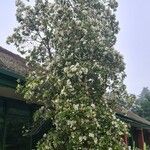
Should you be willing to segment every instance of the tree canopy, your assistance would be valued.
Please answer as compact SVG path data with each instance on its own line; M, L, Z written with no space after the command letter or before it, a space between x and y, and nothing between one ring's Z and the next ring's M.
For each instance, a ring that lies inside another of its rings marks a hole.
M150 90L146 87L145 86L142 90L140 95L139 96L136 100L133 108L131 109L140 116L150 121Z
M42 106L35 114L34 119L51 119L54 128L44 135L37 145L38 150L50 149L59 150L86 149L90 150L97 149L119 150L124 149L123 139L121 139L121 135L126 134L127 130L126 126L123 122L116 118L116 110L119 104L123 106L127 106L126 97L131 100L127 94L125 85L123 83L125 76L125 66L122 55L113 48L116 42L116 35L119 30L115 14L118 4L115 0L55 0L53 3L47 0L36 0L33 6L25 4L21 0L17 0L16 4L17 8L16 18L19 24L17 28L14 29L14 34L8 38L8 43L12 43L17 47L18 51L26 55L27 65L31 68L26 79L26 82L24 86L19 85L19 88L24 97L27 101L42 104Z

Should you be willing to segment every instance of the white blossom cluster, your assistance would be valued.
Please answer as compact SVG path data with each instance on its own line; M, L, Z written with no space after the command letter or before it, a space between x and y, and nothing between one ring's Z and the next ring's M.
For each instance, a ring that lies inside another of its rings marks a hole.
M25 85L20 87L22 93L27 100L38 103L44 106L39 109L35 115L35 120L41 119L51 120L52 124L52 128L48 131L38 143L37 148L39 150L120 150L124 150L124 144L121 136L127 132L127 127L123 122L116 118L115 111L119 101L126 95L125 88L123 81L125 76L123 58L114 48L116 40L116 35L119 30L115 15L117 4L116 0L56 0L52 3L47 0L36 0L34 7L26 6L19 0L17 3L17 19L19 23L19 27L15 29L14 34L7 41L15 44L20 52L25 53L28 64L31 68L31 73L26 80L27 81Z

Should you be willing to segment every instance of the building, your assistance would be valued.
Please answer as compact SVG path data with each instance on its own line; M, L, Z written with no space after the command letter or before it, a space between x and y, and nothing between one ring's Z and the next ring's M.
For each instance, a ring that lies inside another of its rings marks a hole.
M24 82L25 78L24 78L27 71L27 68L26 68L24 59L22 58L18 55L14 54L7 50L1 47L0 48L0 150L30 150L34 148L37 142L50 127L51 129L51 122L49 121L46 122L42 120L33 125L32 120L33 113L38 107L40 107L35 104L27 104L21 95L17 94L16 91L17 82L18 78L19 80ZM30 127L29 130L28 134L22 132L24 131L23 127L27 128Z
M5 150L29 150L31 146L31 138L23 136L22 135L22 127L24 126L28 126L31 124L32 118L33 105L26 104L22 97L18 94L15 91L18 79L23 80L23 78L25 74L27 69L24 64L25 64L24 60L19 56L12 53L1 47L0 48L0 149Z
M32 115L35 110L37 106L34 104L27 104L21 96L17 94L15 90L17 85L17 79L24 81L24 77L28 69L25 67L25 63L24 59L17 55L10 52L4 48L0 47L0 149L5 150L31 150L35 144L42 136L51 126L50 122L41 121L31 128L28 134L22 134L23 126L31 126L32 122ZM135 146L134 145L142 150L144 149L144 143L150 146L150 122L140 117L132 112L128 112L126 115L121 112L117 113L118 118L125 122L129 125L130 129L131 136L124 136L124 142L132 147Z
M128 124L130 132L130 135L126 135L122 138L124 138L124 143L125 141L126 145L131 147L131 148L135 147L140 149L141 150L149 150L150 148L150 122L143 118L137 115L131 111L129 111L125 114L124 114L121 112L119 112L116 114L120 119ZM147 149L145 149L143 148L147 147Z

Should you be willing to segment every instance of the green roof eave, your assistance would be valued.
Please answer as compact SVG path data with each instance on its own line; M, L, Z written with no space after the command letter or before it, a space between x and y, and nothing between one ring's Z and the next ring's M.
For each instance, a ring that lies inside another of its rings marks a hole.
M22 76L15 73L11 71L6 70L2 68L0 68L0 86L3 86L12 88L16 88L17 84L17 80L20 79L22 83L23 82L25 81L25 77Z
M0 74L3 74L9 77L17 79L20 79L24 81L25 79L25 77L16 73L15 73L12 71L1 68L0 69Z
M150 129L150 125L149 125L145 123L143 123L139 121L133 119L124 115L117 113L116 112L116 116L121 120L132 125L132 126L145 129Z
M4 87L3 86L5 87L16 88L17 84L17 82L12 82L7 80L1 79L0 80L0 86Z

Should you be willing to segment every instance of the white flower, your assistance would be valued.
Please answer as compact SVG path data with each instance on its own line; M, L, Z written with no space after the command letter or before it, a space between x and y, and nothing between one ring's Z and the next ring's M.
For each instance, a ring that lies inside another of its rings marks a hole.
M79 25L81 24L81 21L80 20L76 20L76 24Z
M76 66L78 65L72 65L70 68L70 69L72 72L76 72L77 71L77 67Z
M83 41L83 44L86 44L86 41Z
M101 80L102 80L102 78L100 74L99 73L98 79Z
M81 135L79 138L80 143L81 141L82 143L83 138Z
M59 33L62 37L64 35L63 31L60 31Z
M111 135L109 131L106 132L107 135Z
M92 25L91 27L94 31L95 30L98 28Z
M87 30L85 29L81 30L86 34L87 34Z
M94 134L93 133L89 133L89 137L90 137L94 138Z
M97 144L98 140L97 138L94 138L94 143Z
M67 95L65 91L65 89L64 87L61 91L61 95L65 95L66 96Z
M97 120L96 125L99 129L100 125Z
M73 130L76 130L76 127L74 125Z
M47 144L45 147L46 150L48 150L50 148Z
M67 122L67 126L68 124L70 127L74 127L72 126L77 122L73 120L68 120Z
M70 46L72 45L68 45L68 48L72 47Z
M87 10L83 10L82 12L85 16L86 15L88 14Z
M70 79L67 80L67 85L68 87L72 87Z
M83 136L83 139L86 140L88 138L85 136Z
M95 108L95 104L92 103L91 106L93 108Z
M115 121L116 118L115 113L114 115L113 113L112 117Z
M80 135L79 140L81 143L82 141L87 139L87 137L85 136L81 136Z
M88 68L82 68L82 70L84 73L85 74L89 73L88 72Z
M79 104L74 104L73 107L75 110L78 110L79 106Z
M91 78L87 81L92 82L93 82L93 78L92 80Z
M71 134L71 137L74 138L75 138L74 134Z
M123 135L123 132L119 131L119 133L118 133L120 136Z
M64 69L65 74L68 70L68 68L66 66Z

